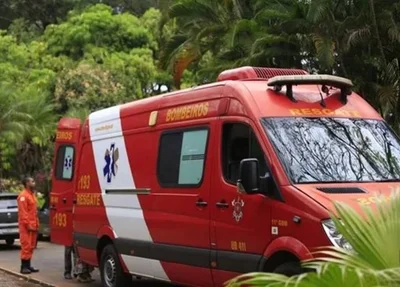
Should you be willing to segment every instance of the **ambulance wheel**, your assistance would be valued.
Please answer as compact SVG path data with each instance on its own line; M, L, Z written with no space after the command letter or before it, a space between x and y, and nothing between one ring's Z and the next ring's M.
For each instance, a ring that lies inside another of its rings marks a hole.
M9 246L13 246L15 242L15 239L11 238L9 238L5 240L8 247Z
M276 268L275 267L274 273L276 273L284 275L288 277L294 276L303 273L303 270L300 263L298 262L287 262L280 265Z
M129 286L132 280L132 275L124 273L117 252L112 244L108 244L103 250L101 255L100 270L101 275L102 285L108 287L120 287Z

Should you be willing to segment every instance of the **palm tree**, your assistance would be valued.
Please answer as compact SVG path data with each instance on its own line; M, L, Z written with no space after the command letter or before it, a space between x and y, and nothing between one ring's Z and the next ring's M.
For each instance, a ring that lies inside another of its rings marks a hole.
M4 177L5 171L11 168L9 160L15 152L15 145L21 142L28 127L28 122L32 119L31 115L23 112L23 104L15 100L14 93L14 89L12 89L11 85L5 84L1 84L0 87L0 159L0 178Z
M49 144L54 136L56 128L57 117L54 111L54 106L49 103L48 95L34 87L32 88L28 87L16 95L19 102L21 102L21 108L22 112L29 115L28 126L25 131L23 140L17 145L18 152L17 153L16 159L19 164L15 165L19 173L25 173L33 174L40 170L44 169L45 167L49 168L49 158L48 149L52 150L52 145Z
M43 163L44 158L43 155L47 145L55 131L56 123L53 107L48 101L47 96L39 91L29 87L21 91L14 89L9 84L2 84L0 90L0 127L0 159L2 166L1 170L4 176L5 171L11 167L11 161L18 162L17 169L12 171L12 173L19 174L28 172L30 173Z
M175 86L179 88L183 71L191 65L195 64L199 74L204 73L215 75L222 70L234 67L246 65L280 67L294 67L298 68L302 66L302 60L306 57L305 53L307 45L310 41L301 35L311 32L311 28L306 18L308 5L301 1L279 0L260 1L212 0L179 0L169 9L167 17L170 21L164 20L163 24L173 25L176 29L175 34L167 40L161 54L161 63L163 67L172 70L175 80Z
M252 15L250 1L224 0L180 0L171 6L163 22L164 24L169 23L176 28L175 35L168 39L161 54L161 65L172 70L174 75L175 85L179 89L182 75L184 70L192 63L201 59L203 55L210 51L214 54L216 54L225 48L227 41L236 28L236 24Z
M32 120L31 115L23 112L23 103L16 101L14 95L14 91L11 87L11 85L2 84L0 88L0 103L1 101L0 110L0 139L12 142L17 142L23 139L23 136L28 124L29 120Z
M338 248L326 248L323 252L319 251L322 257L303 263L305 268L310 268L316 271L289 278L283 275L268 273L256 273L243 275L228 282L228 287L245 286L297 286L301 287L322 286L396 286L400 285L400 246L398 242L400 237L400 194L392 194L388 203L388 197L377 197L377 209L373 211L369 208L364 209L364 214L359 214L351 208L341 203L335 203L338 215L332 217L338 229L353 247L355 251L348 251Z

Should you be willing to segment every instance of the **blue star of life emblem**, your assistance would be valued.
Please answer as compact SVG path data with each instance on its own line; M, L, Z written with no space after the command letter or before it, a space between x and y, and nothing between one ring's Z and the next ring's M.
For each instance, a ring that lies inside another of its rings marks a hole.
M72 168L72 159L69 155L65 158L64 163L64 167L66 170L70 170L68 169Z
M106 176L107 182L107 183L111 183L113 177L115 177L117 173L118 167L117 163L119 158L119 152L118 148L115 148L115 143L111 144L110 149L106 149L104 158L105 162L105 165L103 169L103 174L105 178Z

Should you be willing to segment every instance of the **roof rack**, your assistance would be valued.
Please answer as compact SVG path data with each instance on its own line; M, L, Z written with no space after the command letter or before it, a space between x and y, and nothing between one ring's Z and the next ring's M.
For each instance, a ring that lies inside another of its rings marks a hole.
M293 85L308 85L312 84L319 85L323 85L322 91L326 93L329 91L327 86L335 87L341 90L341 95L340 99L343 104L347 104L347 96L352 94L352 90L353 84L351 80L341 77L329 75L293 75L289 76L277 76L269 79L267 83L268 86L273 86L275 91L278 92L282 90L282 86L286 86L286 94L289 99L297 103L293 96Z

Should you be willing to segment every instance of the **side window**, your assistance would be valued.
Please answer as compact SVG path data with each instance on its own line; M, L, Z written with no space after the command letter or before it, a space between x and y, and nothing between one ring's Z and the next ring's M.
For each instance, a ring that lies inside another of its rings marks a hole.
M178 131L170 132L162 134L160 141L157 172L159 182L161 186L167 187L190 186L197 186L201 184L203 177L206 151L208 135L208 129L198 129L196 130Z
M71 180L73 176L74 162L74 147L66 145L61 145L58 149L56 163L55 176L57 180Z
M264 154L254 133L249 125L238 123L227 123L223 125L222 146L222 153L223 173L226 180L227 181L235 185L239 176L240 161L247 158L257 158L260 166L260 175L264 175L268 170Z

